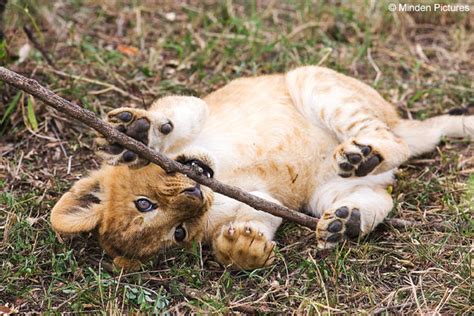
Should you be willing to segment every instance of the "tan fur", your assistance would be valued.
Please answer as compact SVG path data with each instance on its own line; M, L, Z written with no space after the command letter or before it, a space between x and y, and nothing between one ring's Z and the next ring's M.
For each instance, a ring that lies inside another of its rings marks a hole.
M171 96L156 101L148 111L124 108L110 112L107 121L130 131L139 119L144 119L152 125L142 141L169 156L188 159L197 158L212 167L218 180L251 192L261 197L294 209L305 209L321 217L316 233L319 247L331 247L344 238L368 233L385 218L392 207L392 199L385 189L393 181L392 172L411 155L431 150L442 136L473 136L474 124L473 118L442 117L435 122L443 126L438 132L432 122L401 121L392 106L374 90L363 83L328 69L309 66L295 69L287 74L238 79L204 98ZM203 240L211 242L217 259L223 264L238 268L249 269L270 264L274 259L272 238L282 220L203 188L204 200L192 199L181 191L196 184L181 174L166 175L159 167L152 165L141 167L147 163L140 158L124 164L122 153L114 154L107 150L107 140L99 138L100 154L108 163L122 166L105 166L79 182L59 200L52 212L52 227L59 232L72 233L97 229L103 247L121 267L136 267L136 259L148 258L167 246ZM140 213L133 203L142 195L158 203L158 208L152 212ZM187 234L185 242L178 243L173 238L174 229L181 224L186 227ZM173 122L173 131L168 134L160 133L160 127L167 122ZM127 123L116 117L126 111L134 117ZM85 203L92 195L97 198Z

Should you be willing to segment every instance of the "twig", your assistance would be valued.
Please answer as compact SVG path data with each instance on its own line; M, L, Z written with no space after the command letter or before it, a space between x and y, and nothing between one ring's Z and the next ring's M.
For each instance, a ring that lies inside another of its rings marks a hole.
M35 80L27 78L3 67L0 67L0 80L1 80L36 97L57 110L85 124L103 135L112 143L117 143L161 167L167 172L178 172L186 175L197 182L210 188L216 192L244 203L254 208L296 223L314 230L316 227L318 219L290 209L284 206L273 203L250 194L234 186L226 185L214 179L199 174L192 168L172 160L152 150L142 143L120 132L100 119L92 112L68 101L62 98L46 88L42 86ZM386 219L384 223L398 229L405 229L423 226L428 226L433 229L443 231L450 227L440 223L427 223L415 222L398 219Z
M56 66L50 57L49 53L44 49L36 39L32 31L25 25L23 29L28 38L32 43L34 47L38 50L45 59L48 64L55 69L57 69Z
M387 226L391 226L397 229L404 230L410 229L412 228L423 227L425 226L437 231L446 231L453 227L450 226L450 225L442 223L436 222L431 222L427 223L416 221L412 221L401 219L395 218L391 218L389 219L385 219L384 224Z
M319 27L321 24L320 22L316 21L312 21L298 26L293 29L291 33L289 33L286 37L288 41L301 32L309 28Z
M380 69L375 62L372 57L371 50L372 49L368 48L367 53L368 59L370 63L376 72L376 76L373 83L374 87L377 84L382 74L381 70Z
M50 71L54 73L63 77L67 77L78 80L98 85L103 86L109 89L117 92L124 96L125 96L135 101L141 102L141 99L121 89L114 85L104 82L97 80L86 78L86 77L69 74L55 69L51 69ZM105 90L100 91L103 93L104 91Z

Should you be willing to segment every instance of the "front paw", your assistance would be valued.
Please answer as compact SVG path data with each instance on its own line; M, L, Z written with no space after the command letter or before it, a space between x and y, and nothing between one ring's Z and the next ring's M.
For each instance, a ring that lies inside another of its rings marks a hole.
M318 248L323 249L331 248L344 239L353 239L359 237L361 233L361 214L359 209L343 206L336 209L326 211L318 222L316 232Z
M383 161L383 157L370 145L364 145L360 144L354 140L350 140L343 143L336 148L334 156L336 167L338 175L345 178L353 176L361 177L369 174Z
M213 241L213 248L216 259L222 264L230 267L234 269L246 270L259 268L271 265L275 257L274 249L276 243L270 240L258 229L258 225L255 225L250 222L238 222L223 226Z
M139 109L129 108L119 108L108 113L107 115L106 122L113 126L119 131L147 145L150 143L150 135L151 120L147 111ZM148 164L148 161L140 157L135 153L124 148L118 144L110 144L105 138L100 135L94 140L97 146L96 153L109 164L112 165L125 164L132 167L140 167Z

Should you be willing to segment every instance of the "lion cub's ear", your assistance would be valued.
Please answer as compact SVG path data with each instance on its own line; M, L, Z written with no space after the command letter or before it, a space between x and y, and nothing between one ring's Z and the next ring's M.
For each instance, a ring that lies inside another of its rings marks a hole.
M74 185L70 190L61 197L52 210L51 217L52 228L59 233L74 233L87 232L93 230L98 224L102 216L102 208L100 196L100 170L78 181Z

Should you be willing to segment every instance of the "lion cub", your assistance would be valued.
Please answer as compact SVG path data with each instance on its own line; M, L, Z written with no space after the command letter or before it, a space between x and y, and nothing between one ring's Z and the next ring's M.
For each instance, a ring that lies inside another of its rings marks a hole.
M474 117L438 116L422 122L401 120L391 105L367 84L325 68L309 66L295 69L285 74L238 79L204 98L169 96L158 100L147 110L120 108L108 113L106 120L128 135L169 156L225 183L237 186L260 197L296 209L304 209L321 218L317 226L316 237L319 248L328 248L347 238L358 238L369 233L385 218L392 208L392 199L386 189L392 182L394 170L411 156L433 150L442 136L474 136ZM211 243L217 260L223 264L242 269L258 268L271 264L274 259L274 233L283 220L216 193L181 174L166 174L160 167L148 163L134 153L99 137L100 154L108 164L76 183L58 202L51 212L52 227L59 233L77 233L96 230L103 247L119 266L131 269L137 268L140 260L152 257L162 248L203 240Z

